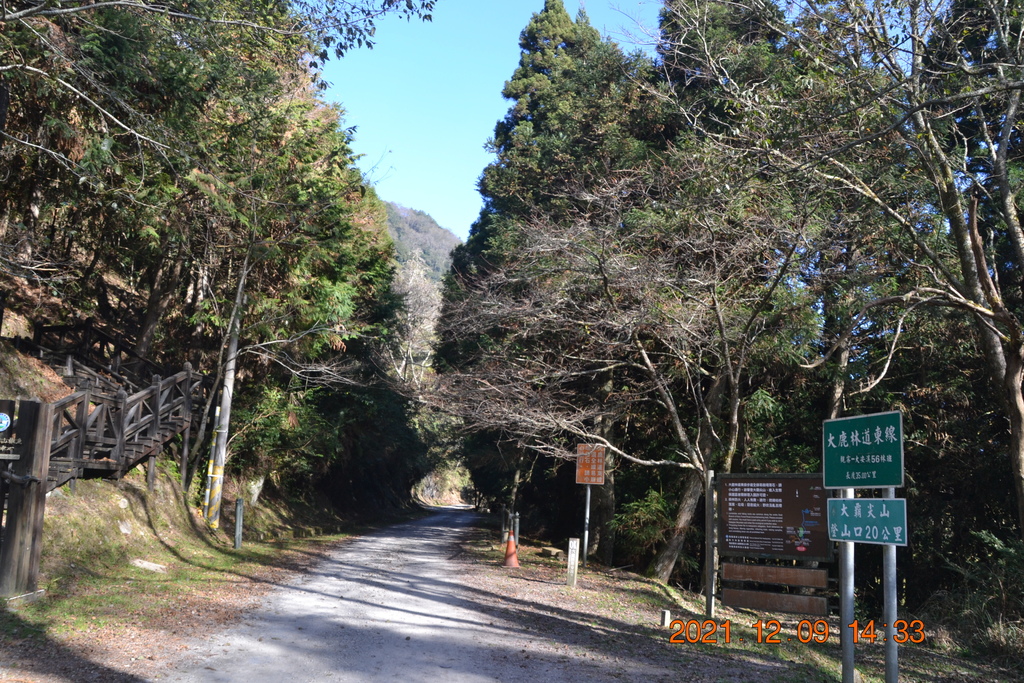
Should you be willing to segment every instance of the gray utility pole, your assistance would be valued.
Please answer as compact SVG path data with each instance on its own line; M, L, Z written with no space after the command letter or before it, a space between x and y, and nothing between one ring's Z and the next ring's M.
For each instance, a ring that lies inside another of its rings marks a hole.
M589 529L591 498L591 485L587 483L586 488L584 525L582 551L582 566L587 567L587 560L589 537Z

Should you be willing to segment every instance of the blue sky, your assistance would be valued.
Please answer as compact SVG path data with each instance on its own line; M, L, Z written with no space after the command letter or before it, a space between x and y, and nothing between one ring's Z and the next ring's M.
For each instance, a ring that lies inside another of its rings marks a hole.
M482 205L475 183L492 156L484 150L485 141L492 136L495 123L505 115L509 104L500 94L505 81L510 78L519 61L518 36L533 14L542 10L545 0L438 0L431 23L390 19L379 22L373 50L356 50L326 66L325 77L332 84L325 97L346 109L345 126L358 126L353 148L363 156L358 165L383 199L425 212L464 240ZM655 0L586 0L585 7L593 26L628 50L652 41L644 32L653 33L660 3ZM563 0L566 9L573 18L583 1Z

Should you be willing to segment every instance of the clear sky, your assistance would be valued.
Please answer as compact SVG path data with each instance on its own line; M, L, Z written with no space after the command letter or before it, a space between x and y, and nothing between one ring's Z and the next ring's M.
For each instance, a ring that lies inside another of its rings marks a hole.
M363 156L358 165L383 199L423 211L464 240L482 205L475 183L492 157L483 146L493 134L495 123L504 116L510 104L500 94L519 62L518 36L533 14L543 9L544 0L438 0L431 23L390 19L378 23L375 48L352 51L340 60L332 60L325 69L325 78L332 84L325 96L346 109L345 126L357 126L354 149ZM629 51L650 42L661 3L654 0L586 0L585 8L593 26ZM583 0L562 0L569 14L574 18Z

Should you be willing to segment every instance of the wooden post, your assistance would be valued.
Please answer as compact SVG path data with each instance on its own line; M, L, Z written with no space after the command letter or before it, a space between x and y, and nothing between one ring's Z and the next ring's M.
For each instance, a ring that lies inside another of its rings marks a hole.
M707 619L711 620L715 619L715 611L716 561L716 549L717 527L715 523L715 480L714 471L709 469L706 474L705 487L705 509L706 531L705 535L706 553L706 576L705 580L706 596L706 606L705 615Z
M78 405L75 417L77 430L77 434L69 451L70 457L75 460L79 460L84 459L84 451L87 433L87 424L89 416L89 406L91 402L91 385L87 384L82 397L81 401ZM76 464L76 477L77 471L82 468Z
M35 592L37 585L42 539L43 519L53 423L53 409L49 404L21 401L20 420L28 421L34 412L35 426L24 456L14 462L10 472L16 478L10 482L7 523L0 553L0 597L15 597Z
M128 418L126 404L128 396L126 391L123 388L118 390L115 403L116 409L116 415L110 415L110 426L115 432L116 442L111 454L111 458L118 463L118 470L117 479L121 478L124 459L126 423Z
M155 491L156 470L156 456L151 454L148 458L147 481L147 491L150 495Z
M188 475L188 463L191 419L192 415L192 368L191 363L186 362L184 367L185 375L183 390L184 394L184 428L180 464L180 468L182 489L187 497Z
M150 427L150 437L155 440L160 438L160 416L162 409L162 379L160 375L152 375L152 388L154 392L154 396L151 405L153 420Z

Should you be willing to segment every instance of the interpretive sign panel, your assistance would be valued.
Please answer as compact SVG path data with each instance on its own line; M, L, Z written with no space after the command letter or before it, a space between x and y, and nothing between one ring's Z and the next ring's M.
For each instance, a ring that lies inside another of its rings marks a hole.
M888 544L906 546L908 533L905 499L882 498L837 498L828 500L828 517L829 539L836 541L881 544Z
M823 468L824 484L826 488L877 488L900 487L904 485L902 413L895 411L823 421Z
M727 474L719 476L719 541L721 555L770 557L817 560L831 560L832 550L826 527L826 504L827 494L820 475L812 474Z
M30 439L28 437L35 429L35 419L23 420L21 414L21 400L0 400L0 461L9 460L21 460ZM34 415L35 411L27 411Z
M600 444L577 444L576 473L576 484L584 484L603 485L605 470L605 446Z

